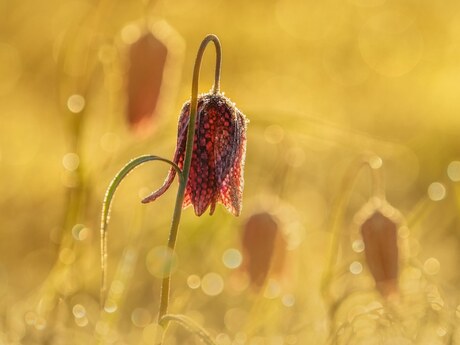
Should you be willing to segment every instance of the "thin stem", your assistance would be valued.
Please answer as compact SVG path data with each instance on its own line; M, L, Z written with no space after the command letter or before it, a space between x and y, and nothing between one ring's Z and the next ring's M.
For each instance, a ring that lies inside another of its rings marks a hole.
M190 318L185 315L177 314L178 315L167 314L162 317L162 322L168 322L173 321L177 323L190 332L200 338L203 343L207 345L216 345L211 336L207 331L195 322Z
M383 174L382 163L381 158L377 156L372 156L374 157L369 157L364 159L363 164L369 168L372 178L372 182L371 188L372 192L372 196L384 201L386 200L385 189L384 179Z
M380 158L376 156L366 156L360 158L351 164L343 180L341 191L340 195L333 208L331 220L332 237L331 241L330 250L328 257L329 258L324 275L323 276L321 286L322 293L324 298L329 299L328 289L333 275L333 269L336 262L339 249L339 240L340 230L342 229L341 225L346 208L351 196L357 178L364 167L368 167L370 170L372 180L371 184L372 196L384 201L385 199L385 194L383 182L383 175L381 165Z
M164 158L152 155L143 155L132 160L121 169L110 183L105 195L103 203L101 221L101 228L100 232L101 238L101 261L102 275L101 279L102 281L100 295L101 308L104 305L107 282L107 229L109 218L111 202L118 187L122 181L133 169L146 162L151 161L161 161L169 164L173 168L174 168L179 176L180 182L182 185L184 178L181 169L173 162Z
M221 46L217 36L210 34L205 37L199 48L195 62L193 74L189 124L187 135L186 148L183 169L182 171L183 179L180 183L177 193L175 206L168 242L168 246L173 252L175 247L182 208L186 187L190 171L193 147L195 129L197 120L198 88L200 68L204 52L209 42L213 42L216 49L216 56L215 79L213 87L213 93L218 93L220 85L221 53ZM160 294L160 309L158 318L158 322L164 326L167 325L168 320L162 317L168 313L170 286L170 277L168 273L163 279Z

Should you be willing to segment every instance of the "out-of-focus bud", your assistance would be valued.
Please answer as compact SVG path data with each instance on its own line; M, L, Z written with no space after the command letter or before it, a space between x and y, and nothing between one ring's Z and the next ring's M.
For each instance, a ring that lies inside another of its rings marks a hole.
M368 266L374 278L378 290L383 296L387 298L398 293L398 262L399 258L397 238L397 225L395 222L378 211L375 211L361 226L361 232L365 248L365 255Z
M127 117L130 125L137 130L141 129L149 125L150 120L153 118L159 99L168 50L165 44L150 32L147 32L129 47L129 63L127 79Z
M281 232L280 226L278 222L273 216L266 212L251 215L244 226L242 236L243 258L243 268L249 276L250 282L252 287L258 290L262 287L269 277L279 277L282 273L284 269L286 256L286 243Z
M145 135L150 133L153 124L161 112L165 111L164 104L170 102L166 99L176 86L180 73L183 47L182 40L172 28L163 21L154 25L147 30L133 24L127 27L139 33L139 37L128 44L127 48L125 85L126 95L126 116L129 126L136 134Z

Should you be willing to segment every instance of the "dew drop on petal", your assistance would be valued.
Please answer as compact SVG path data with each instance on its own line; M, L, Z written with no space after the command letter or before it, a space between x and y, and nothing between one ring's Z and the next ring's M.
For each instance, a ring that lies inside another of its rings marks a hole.
M228 268L233 269L237 268L241 265L242 261L242 254L237 249L231 248L227 250L223 254L222 258L224 265Z
M82 112L85 107L85 99L82 95L76 94L74 94L69 97L67 101L67 106L70 112L77 114L78 113Z
M201 284L201 280L199 276L194 274L191 274L187 279L187 284L191 289L195 289L199 288Z
M428 186L428 195L431 200L435 201L439 201L444 199L446 195L446 189L444 185L442 183L438 182L434 182Z
M201 282L201 287L203 292L207 295L212 296L216 296L220 294L223 290L224 286L224 282L222 277L219 274L212 272L206 274L203 278Z
M349 269L351 273L357 275L361 273L363 269L363 267L361 263L357 261L355 261L350 264Z
M460 180L460 161L452 161L448 166L447 170L447 174L450 179L455 182L459 182Z

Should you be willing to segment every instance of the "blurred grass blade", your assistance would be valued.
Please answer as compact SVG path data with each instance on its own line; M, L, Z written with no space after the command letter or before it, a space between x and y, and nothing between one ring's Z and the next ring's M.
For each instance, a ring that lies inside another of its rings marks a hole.
M122 181L132 170L140 165L149 161L161 161L169 164L173 168L175 169L181 179L182 179L182 171L175 163L167 159L153 155L143 155L132 160L119 171L111 182L106 192L103 203L101 221L101 263L102 275L101 298L100 302L102 307L104 304L104 299L107 282L107 237L106 235L109 218L111 202L118 187Z
M184 315L180 314L166 314L161 318L160 323L161 324L167 323L172 321L176 322L187 330L200 338L205 344L210 345L217 345L217 343L212 339L210 334L202 327L195 322L195 321L188 317Z

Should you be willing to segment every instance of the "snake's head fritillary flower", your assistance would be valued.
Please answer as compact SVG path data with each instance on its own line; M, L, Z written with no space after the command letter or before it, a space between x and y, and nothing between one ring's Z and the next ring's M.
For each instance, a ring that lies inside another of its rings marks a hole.
M127 83L126 87L127 95L127 117L130 127L137 132L142 131L149 127L154 116L157 116L157 108L160 97L160 91L162 87L165 67L168 56L168 49L166 45L152 33L148 32L142 36L136 41L130 45L128 57L129 67L127 73Z
M258 290L262 287L270 276L276 276L280 279L284 269L286 256L286 243L283 237L278 220L267 212L262 212L251 215L244 225L242 234L243 260L243 267L249 277L252 287Z
M245 116L235 106L231 101L220 93L208 93L199 96L198 101L197 116L190 172L186 187L183 208L192 205L197 216L202 215L210 206L210 214L212 215L218 202L224 205L233 215L238 216L242 208L242 196L244 184L243 174L246 148L246 133L247 121ZM183 106L179 119L177 146L173 161L182 169L184 162L187 136L190 114L190 101ZM147 203L155 200L169 188L176 174L175 169L171 169L162 187L141 201Z
M361 232L365 248L365 255L368 266L374 278L378 290L385 298L396 293L397 293L398 265L397 224L392 220L378 211L375 211L361 226Z
M184 44L180 35L170 26L163 21L146 28L144 23L138 25L132 24L126 27L134 27L141 35L133 42L130 37L126 37L122 34L126 52L123 56L122 61L125 67L124 79L126 100L126 119L130 130L136 135L143 137L150 135L162 112L167 114L167 110L173 103L182 68L183 48Z

